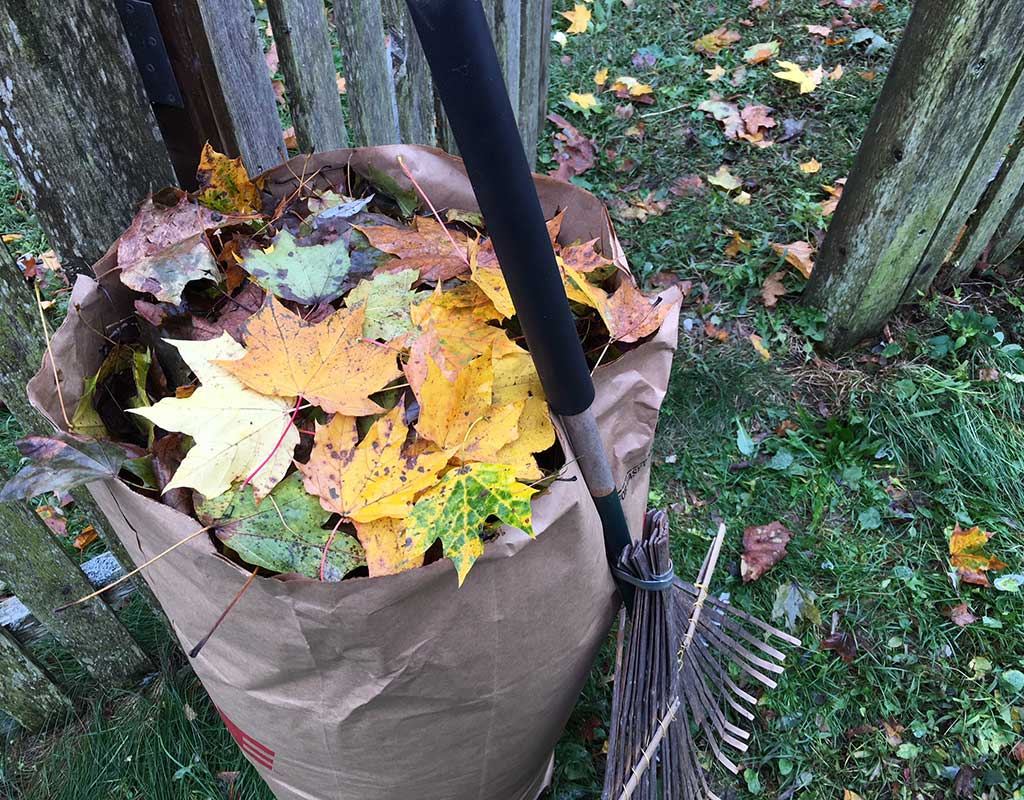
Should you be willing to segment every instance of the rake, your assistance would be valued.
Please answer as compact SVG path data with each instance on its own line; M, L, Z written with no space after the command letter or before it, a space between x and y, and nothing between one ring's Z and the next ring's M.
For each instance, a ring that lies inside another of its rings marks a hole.
M629 615L628 644L622 647L627 627L620 625L620 656L617 660L604 799L712 798L695 736L705 738L717 761L735 773L739 769L724 749L746 750L749 733L730 720L752 720L756 698L734 679L732 670L771 688L782 669L783 654L764 640L765 634L796 645L790 636L710 596L708 586L726 533L721 527L694 585L677 580L670 561L667 517L661 512L649 512L640 541L632 540L593 412L594 386L570 310L485 15L480 0L407 0L407 4L478 202L550 408L562 424L601 521L606 555Z

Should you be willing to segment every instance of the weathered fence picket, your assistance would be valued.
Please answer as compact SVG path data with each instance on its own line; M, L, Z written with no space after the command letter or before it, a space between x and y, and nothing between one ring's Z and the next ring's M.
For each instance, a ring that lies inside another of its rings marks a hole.
M0 709L26 728L34 729L43 725L50 716L70 709L70 702L46 671L6 630L0 627Z
M299 149L303 151L324 151L348 146L348 136L342 113L323 0L267 0L267 7L287 89L287 96Z
M866 132L841 201L830 226L805 295L806 302L825 310L827 317L826 347L841 350L876 332L899 303L911 300L928 287L948 256L1013 139L1024 114L1024 54L1017 41L1024 22L1024 5L992 0L965 0L957 3L917 2Z

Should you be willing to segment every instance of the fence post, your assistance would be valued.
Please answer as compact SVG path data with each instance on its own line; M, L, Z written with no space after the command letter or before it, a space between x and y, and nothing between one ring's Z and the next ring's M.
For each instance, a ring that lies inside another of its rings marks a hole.
M432 80L427 62L414 27L405 0L382 0L384 26L390 45L401 139L402 143L415 143L435 146L437 142L436 111Z
M0 242L0 399L26 432L43 433L51 430L51 426L27 401L26 386L41 362L45 348L36 299L4 245ZM96 529L111 552L127 571L132 568L133 563L127 551L115 534L108 531L105 518L86 489L80 488L72 492L77 506L87 517ZM155 615L164 620L162 609L141 577L137 582L137 588L148 601Z
M53 613L56 607L91 593L93 589L83 573L63 551L46 526L26 502L0 504L0 576L39 622L100 682L123 685L154 667L105 602L98 598L58 614Z
M287 95L299 149L305 152L330 150L348 146L348 136L343 119L323 0L266 0L287 90Z
M41 665L21 646L7 630L0 627L0 710L12 717L27 730L34 730L40 727L52 716L71 709L70 702Z
M381 0L334 0L334 11L346 77L352 137L357 146L400 143L400 131L397 99L392 72L391 48L385 37Z
M0 61L4 66L0 87L0 142L54 249L67 267L79 272L98 259L131 220L135 208L148 192L174 182L171 164L114 7L99 11L91 0L67 0L57 13L45 3L4 2L0 8Z
M913 299L917 291L926 289L952 248L970 211L975 207L1012 138L1024 112L1024 90L1019 81L1024 59L1018 40L1024 21L1024 5L1000 0L964 0L952 4L941 0L922 0L916 3L880 98L874 110L843 195L828 232L805 295L806 302L825 310L827 318L825 346L833 351L847 348L877 331L899 303Z
M519 125L529 164L533 167L536 163L539 136L543 128L547 112L548 74L550 51L550 34L552 10L552 0L522 0L522 7L519 93L520 97Z

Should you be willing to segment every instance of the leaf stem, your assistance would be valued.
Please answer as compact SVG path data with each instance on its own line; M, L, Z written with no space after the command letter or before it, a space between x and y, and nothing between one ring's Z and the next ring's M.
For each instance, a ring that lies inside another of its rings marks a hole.
M397 160L403 172L409 179L417 191L424 199L431 211L435 219L442 228L459 258L469 267L470 263L464 252L462 252L452 236L450 232L441 219L438 212L430 199L414 177L406 165L402 156L398 156Z
M332 530L325 544L322 555L319 572L320 581L325 582L325 568L329 549L341 525L342 520L339 516L339 519Z
M301 397L297 397L295 406L285 427L276 443L270 452L266 457L253 471L244 481L240 488L244 489L263 468L268 464L282 444L290 428L294 426L295 420L300 409L301 403Z

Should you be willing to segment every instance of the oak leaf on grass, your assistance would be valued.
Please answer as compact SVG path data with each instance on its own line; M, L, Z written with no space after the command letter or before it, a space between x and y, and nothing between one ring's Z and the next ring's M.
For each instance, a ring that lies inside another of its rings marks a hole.
M214 526L216 536L248 563L279 573L297 573L313 578L320 578L323 562L323 580L339 581L350 571L366 563L362 549L349 535L337 534L323 556L331 532L323 527L330 515L321 507L318 498L305 491L301 474L296 472L283 479L259 504L250 486L242 487L237 483L227 492L215 498L205 500L196 505L197 516L206 525Z
M409 429L404 421L405 407L401 402L395 408L375 421L363 439L359 442L356 418L337 413L326 425L317 425L313 448L308 462L296 464L303 475L306 491L319 497L323 508L353 522L366 523L388 517L403 519L409 511L416 495L434 484L449 459L449 452L432 450L411 454L404 450Z
M395 352L390 348L367 341L363 334L366 310L362 305L355 309L339 309L317 324L308 324L274 298L268 298L261 310L248 319L242 329L246 346L243 357L218 363L250 388L264 395L293 398L299 396L328 412L360 416L381 413L384 409L368 398L400 375Z
M536 490L516 481L513 467L497 464L474 463L449 471L438 485L419 498L408 517L406 533L411 541L411 550L422 555L436 540L441 539L445 556L452 560L461 586L474 563L483 552L484 546L480 536L488 517L494 517L533 536L531 498Z
M233 482L250 478L257 499L265 497L287 472L301 435L291 420L295 395L268 396L248 388L227 369L245 356L246 350L225 332L218 338L205 341L165 340L175 347L201 384L189 397L167 397L148 408L129 409L130 413L138 414L164 430L183 433L193 437L194 443L163 492L182 487L192 488L208 499L217 497L230 489Z

